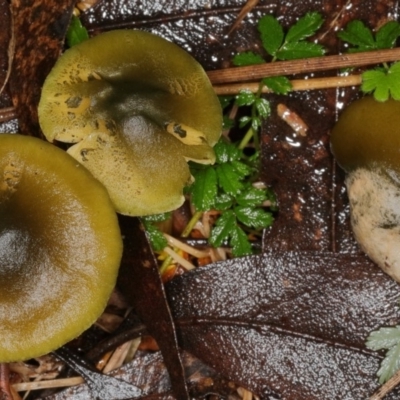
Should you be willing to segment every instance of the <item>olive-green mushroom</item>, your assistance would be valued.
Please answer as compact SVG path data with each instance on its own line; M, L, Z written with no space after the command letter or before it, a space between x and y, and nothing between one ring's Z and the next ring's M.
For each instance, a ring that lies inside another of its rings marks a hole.
M103 311L115 284L122 252L122 241L115 210L106 190L84 167L62 150L42 140L22 135L0 134L0 363L27 359L48 353L76 337L91 325Z
M60 141L73 144L67 152L91 171L94 176L105 185L118 213L140 216L170 211L181 205L184 199L182 190L192 179L187 163L189 159L200 163L214 163L215 156L212 148L220 137L222 126L222 114L219 101L201 65L188 53L176 45L150 33L134 30L117 30L100 34L66 51L60 58L44 83L39 108L39 119L43 132L49 141Z
M379 102L371 97L366 97L354 102L343 111L331 134L331 145L333 153L338 163L347 173L345 181L350 204L351 222L354 235L361 247L377 265L398 282L400 282L400 134L400 102L393 100L385 102Z

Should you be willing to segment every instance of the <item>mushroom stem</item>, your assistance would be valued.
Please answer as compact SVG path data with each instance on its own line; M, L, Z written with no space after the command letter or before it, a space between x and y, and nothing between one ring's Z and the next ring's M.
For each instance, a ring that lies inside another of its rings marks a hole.
M400 250L398 245L400 238L400 206L398 199L400 191L399 184L388 174L370 169L358 168L347 175L346 182L351 212L351 222L354 235L361 247L365 252L380 268L397 281L400 282Z

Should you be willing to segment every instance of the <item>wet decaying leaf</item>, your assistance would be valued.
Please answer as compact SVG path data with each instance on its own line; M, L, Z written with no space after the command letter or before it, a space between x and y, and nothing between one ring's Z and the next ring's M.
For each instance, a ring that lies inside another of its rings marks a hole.
M11 7L14 24L15 49L12 72L10 77L9 88L11 93L13 104L16 109L19 121L19 128L22 133L33 136L42 137L38 123L37 110L42 84L61 52L75 0L16 0L11 2Z
M308 252L285 252L245 258L238 261L230 261L203 268L177 278L167 285L167 292L184 348L214 368L263 398L274 393L285 399L362 399L371 394L378 384L374 379L380 360L376 354L366 351L364 344L368 333L382 325L391 325L399 320L399 286L384 274L363 256Z
M172 385L176 398L180 400L188 399L189 395L185 380L183 367L178 347L174 324L166 298L164 288L158 270L158 265L149 243L144 233L144 229L138 218L120 217L120 224L124 241L124 250L123 259L120 270L118 285L121 291L132 304L141 319L146 325L149 332L156 340L160 348L170 375Z
M100 372L93 366L82 359L73 352L69 351L66 347L62 347L54 352L55 356L59 359L63 361L69 366L77 372L84 378L89 390L90 394L89 396L98 400L107 400L111 399L118 400L123 400L129 398L136 398L141 396L142 392L138 387L118 378L112 376L108 376Z
M141 388L147 395L142 399L163 400L171 400L176 398L172 395L170 379L160 352L154 353L140 353L133 361L110 373L112 377L125 381ZM194 388L191 391L192 397L201 398L205 396L214 394L225 398L229 396L233 400L240 400L236 392L237 386L232 382L225 379L211 368L205 365L188 353L184 352L182 357L185 368L185 374L189 388ZM72 387L52 396L47 396L45 400L88 400L90 395L88 386L84 384L77 387Z

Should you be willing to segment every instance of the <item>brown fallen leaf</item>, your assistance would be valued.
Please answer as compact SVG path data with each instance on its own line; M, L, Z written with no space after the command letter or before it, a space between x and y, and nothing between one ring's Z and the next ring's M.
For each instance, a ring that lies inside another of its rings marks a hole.
M289 252L285 253L272 253L219 263L201 268L176 278L167 285L168 296L183 347L230 379L255 393L262 398L267 398L274 393L284 400L339 399L362 399L371 394L378 386L376 375L381 359L379 355L367 350L364 344L369 333L381 326L399 324L400 314L398 306L399 286L363 256L327 253L305 252Z
M24 134L42 137L38 121L37 110L42 84L59 56L63 47L64 40L72 12L76 0L12 0L11 5L13 22L14 46L15 50L12 69L9 81L9 86L14 106L18 115L20 131Z
M84 379L88 387L90 393L89 397L98 400L123 400L129 398L138 398L144 393L138 387L118 378L104 374L98 371L89 363L66 347L63 347L54 351L54 355L65 363L75 371L79 373Z
M135 309L138 315L146 326L150 334L155 338L162 353L171 378L171 382L176 398L180 400L190 399L185 379L183 366L178 347L175 328L165 294L164 287L158 269L157 261L138 218L120 217L120 224L124 241L124 254L118 280L118 287Z
M168 372L165 367L163 357L160 352L154 353L140 353L133 361L110 373L110 376L123 380L141 388L145 392L145 396L141 399L164 400L171 400L175 399L171 391L171 385ZM183 362L185 366L185 374L188 384L191 389L191 398L203 398L209 395L214 395L220 398L227 398L228 396L233 400L240 400L236 393L237 387L234 383L227 380L199 360L188 353L184 352L182 355ZM90 394L87 384L71 387L59 393L45 397L46 400L58 400L87 399Z
M380 326L397 324L400 319L400 311L398 307L399 286L363 256L316 252L287 252L266 254L222 262L197 269L173 280L167 286L168 297L178 330L180 341L184 348L230 380L250 390L263 399L281 398L286 400L335 399L360 399L372 394L378 385L376 374L382 356L366 349L364 344L369 332ZM191 383L191 395L200 391L199 387ZM397 389L387 399L395 399L400 393ZM148 383L152 388L155 383L150 375ZM139 365L136 374L142 376L143 371Z

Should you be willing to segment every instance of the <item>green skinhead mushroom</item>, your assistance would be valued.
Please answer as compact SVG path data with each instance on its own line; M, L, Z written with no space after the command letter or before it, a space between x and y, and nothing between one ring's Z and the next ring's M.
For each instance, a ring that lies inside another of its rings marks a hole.
M105 185L118 213L140 216L170 211L181 205L184 199L182 190L192 179L187 163L188 160L206 164L215 162L215 156L212 148L220 137L222 126L222 114L219 101L203 69L197 61L184 50L162 38L146 32L133 30L117 30L101 34L69 49L62 55L45 81L39 106L39 119L43 132L49 141L60 141L73 144L67 152L89 169L96 178Z
M345 181L349 198L351 215L351 222L354 235L361 247L369 256L375 262L388 274L400 282L400 135L400 102L393 100L379 102L371 97L366 97L354 102L344 110L333 130L331 136L331 144L333 153L338 163L347 173Z
M102 312L115 285L122 252L122 242L115 210L106 190L85 168L62 150L42 140L20 135L0 134L0 363L27 359L45 354L61 346L77 336L90 326Z

